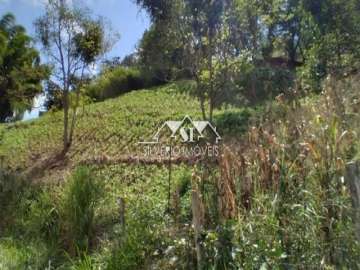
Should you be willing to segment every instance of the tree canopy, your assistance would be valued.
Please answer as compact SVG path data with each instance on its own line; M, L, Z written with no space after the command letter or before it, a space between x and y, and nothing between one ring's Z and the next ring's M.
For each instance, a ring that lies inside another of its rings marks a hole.
M360 42L360 6L357 0L343 1L333 0L319 1L297 0L268 0L264 1L242 0L210 1L189 0L157 1L136 0L137 4L148 12L152 22L151 28L144 35L139 48L140 61L146 70L160 75L167 80L177 79L185 74L197 82L195 92L201 103L204 117L211 118L213 108L221 105L228 96L234 102L234 96L239 95L247 102L253 103L269 96L288 91L289 87L296 80L303 89L319 90L321 82L329 73L340 77L358 71L360 60L359 54ZM209 104L207 117L204 108L205 103Z
M69 113L70 107L70 91L76 90L76 100L74 104L78 104L80 99L80 92L81 86L84 81L86 73L91 65L95 63L110 47L111 43L106 37L104 22L102 18L94 19L86 8L74 6L61 0L48 0L46 7L46 11L44 15L40 17L35 21L38 37L42 44L44 53L48 55L53 67L53 81L47 85L50 94L56 93L56 100L59 101L59 93L62 101L60 105L64 110L64 128L63 137L64 151L70 147L76 120L76 105L70 121ZM50 104L53 102L46 102Z
M41 82L49 76L49 68L41 63L39 53L34 46L32 38L27 35L25 29L21 26L16 24L15 17L10 13L4 15L0 20L0 122L9 121L21 117L22 113L27 109L31 109L34 97L42 92L42 86Z

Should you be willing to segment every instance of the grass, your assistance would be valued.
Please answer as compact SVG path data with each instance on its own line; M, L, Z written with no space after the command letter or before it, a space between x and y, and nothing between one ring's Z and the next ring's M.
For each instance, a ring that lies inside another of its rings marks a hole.
M77 162L88 157L103 155L114 157L125 154L131 154L136 148L136 143L142 140L148 139L165 120L174 119L181 119L185 115L199 117L199 108L196 100L185 93L179 93L177 85L171 84L154 89L135 91L114 99L88 105L80 109L79 119L74 140L73 147L69 153L72 162ZM5 163L12 169L22 169L27 168L37 161L42 159L53 152L61 148L62 124L62 112L50 113L39 119L0 126L0 130L3 134L0 149L0 155Z
M96 156L116 157L137 152L137 141L148 139L164 120L181 119L185 114L200 119L198 103L187 94L186 83L181 82L152 89L133 92L115 99L89 105L81 109L74 146L68 154L69 160L62 167L48 169L39 188L24 188L20 183L4 182L15 200L7 208L7 213L14 209L7 231L0 232L0 264L4 269L43 268L51 262L52 269L145 269L194 269L194 258L191 201L193 176L203 179L200 187L206 213L206 221L203 238L208 269L216 269L216 265L248 269L296 267L314 268L343 266L353 270L359 266L356 259L360 249L353 237L350 199L345 186L337 181L342 176L344 163L358 155L359 116L352 98L343 99L346 112L344 118L338 117L336 104L329 90L321 96L302 99L296 108L291 104L280 103L273 106L270 114L265 107L260 111L230 108L215 111L216 126L225 139L230 138L232 155L224 156L222 171L211 168L193 168L173 164L170 202L168 202L168 168L163 166L131 164L93 165L82 173L73 171L81 161ZM56 111L36 120L0 126L1 145L0 150L3 162L12 171L26 169L61 148L62 114ZM224 192L224 196L236 196L238 216L226 222L219 223L217 203L220 197L217 190L231 178L234 184L235 194ZM121 197L125 201L126 219L125 233L119 222L120 216L118 202ZM69 238L76 240L75 234L82 236L78 243L87 243L75 253L69 249ZM331 263L327 254L330 246L333 250L339 265ZM92 179L99 181L104 196L98 196ZM258 114L253 128L247 129L247 123L254 113ZM336 206L336 219L326 216L332 204ZM325 239L323 231L327 225L331 231L332 239ZM174 212L169 211L168 204L173 208Z
M198 102L195 98L189 95L190 82L184 81L154 88L136 91L126 94L120 97L84 106L79 111L79 118L72 147L68 154L69 162L65 167L70 168L74 167L82 161L94 157L105 157L114 158L126 155L136 155L142 151L137 144L140 141L149 140L165 120L181 120L186 114L195 119L201 119L201 115ZM50 112L39 119L0 125L0 160L12 170L20 171L29 168L43 161L61 150L62 146L62 112ZM248 118L252 115L253 110L229 108L216 111L214 117L216 124L221 135L225 135L232 127L232 135L241 133L245 131ZM65 174L57 175L57 180L62 180ZM52 178L47 173L44 178Z
M138 151L137 142L149 139L165 120L180 120L186 115L199 119L201 114L196 99L188 95L188 86L186 81L151 89L136 91L102 102L91 104L81 108L73 146L68 154L69 160L59 174L57 169L50 169L41 177L47 185L39 190L29 191L29 195L14 206L19 209L16 215L16 226L0 234L0 244L7 253L2 255L10 258L9 252L13 252L16 265L21 268L28 259L22 257L25 246L29 246L46 263L51 262L54 267L72 265L74 269L82 269L91 264L97 265L105 263L103 258L99 263L94 256L88 257L87 252L96 256L106 256L105 261L114 262L126 268L134 264L121 250L131 250L137 257L138 263L144 263L153 252L153 245L163 248L167 244L162 237L169 223L169 217L166 213L168 202L168 172L166 167L115 164L110 166L93 168L97 178L104 184L105 195L95 208L84 192L85 181L75 181L70 175L73 169L83 160L96 156L106 156L112 158L128 154L132 155ZM61 148L62 124L62 112L50 112L40 118L31 121L0 125L0 154L2 161L10 171L23 171L46 159ZM126 201L127 232L129 236L120 250L118 240L122 237L118 222L118 207L117 202L120 197ZM69 248L69 240L64 234L83 234L79 241L83 248L77 252ZM84 222L92 224L91 246L82 243L83 238L86 242L87 233L82 233ZM184 169L180 166L173 166L173 178L183 177ZM81 259L73 258L68 261L66 254L70 254L72 258L74 253L80 255ZM48 248L49 254L41 254L40 245ZM27 232L24 238L19 239L19 231ZM189 208L185 209L186 219L189 218ZM32 242L40 243L37 247ZM83 210L87 213L79 214ZM8 242L9 237L14 240ZM38 264L28 263L33 266Z

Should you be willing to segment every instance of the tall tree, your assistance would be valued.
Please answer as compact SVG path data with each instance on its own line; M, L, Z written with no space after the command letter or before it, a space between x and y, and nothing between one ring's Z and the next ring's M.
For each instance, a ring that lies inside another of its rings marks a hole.
M312 38L308 40L307 47L307 54L318 59L317 66L321 67L323 78L328 73L341 76L350 72L359 70L360 66L360 3L356 0L343 1L337 0L313 1L303 0L303 8L312 26L307 28L311 30Z
M32 107L34 97L42 92L42 87L41 82L48 77L49 69L40 63L40 57L38 52L33 45L32 39L27 35L25 29L21 26L16 24L15 17L11 14L5 14L0 20L0 121L3 122L19 118L25 110Z
M176 78L175 74L188 74L195 79L196 85L195 94L200 101L203 118L211 121L213 117L213 110L223 102L232 82L231 77L234 57L236 53L235 43L229 42L232 37L230 33L230 13L232 6L232 1L175 0L165 4L161 1L136 0L139 5L149 12L153 22L152 28L144 36L140 48L140 61L145 62L147 67L159 70L158 66L166 66L165 74L170 74L170 78ZM153 42L160 41L158 45Z
M111 46L111 40L106 40L105 29L105 25L102 19L92 19L88 10L82 7L74 6L63 0L49 0L46 6L45 15L37 19L35 23L39 39L42 43L44 52L50 57L54 70L54 81L58 82L62 93L62 105L64 112L63 149L65 153L71 145L76 121L76 105L71 117L69 114L70 108L69 93L72 91L77 91L75 104L77 104L80 96L80 85L88 68L98 60Z

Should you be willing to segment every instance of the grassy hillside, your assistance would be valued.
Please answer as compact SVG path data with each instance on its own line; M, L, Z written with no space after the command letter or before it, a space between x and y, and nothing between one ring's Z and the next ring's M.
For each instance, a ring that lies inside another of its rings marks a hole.
M72 148L68 151L65 167L71 168L83 161L88 159L105 158L115 159L121 156L136 156L141 149L137 144L140 141L148 140L166 120L181 120L186 114L195 119L201 119L201 115L198 102L195 98L189 95L190 88L190 82L184 81L151 89L131 92L120 97L101 102L83 106L78 111L78 119ZM50 112L38 119L0 126L1 143L0 148L0 156L5 164L12 170L29 170L38 166L62 150L62 144L63 116L62 112ZM224 136L230 128L235 132L245 125L251 114L247 111L243 114L241 109L229 109L225 112L220 110L215 112L215 117Z
M148 165L98 162L85 167L77 167L83 161L114 159L137 153L137 141L148 139L165 120L182 119L185 114L200 119L198 102L188 94L188 82L165 85L158 88L133 92L112 100L81 107L74 146L64 158L52 163L45 162L61 150L62 112L49 113L40 119L1 126L2 143L0 149L3 163L10 167L0 173L0 216L4 217L0 222L0 268L9 269L43 268L58 269L195 269L196 253L194 242L194 201L198 201L203 217L202 243L205 269L222 269L220 265L228 265L232 269L258 269L262 267L281 269L288 267L314 269L341 265L348 269L357 269L360 247L356 241L352 217L351 197L344 176L347 162L357 159L359 151L360 118L358 108L357 84L355 80L351 85L339 83L335 87L325 85L322 95L295 100L278 100L254 114L252 110L228 108L216 111L215 120L224 142L222 155L218 157L217 163L201 163L191 166L172 164L170 178L168 163ZM122 218L121 201L125 202L125 228L121 222ZM251 127L246 124L250 116L254 120Z
M71 161L76 163L88 157L106 155L112 157L127 154L133 154L136 149L136 143L149 138L166 119L181 120L186 114L195 117L199 117L199 107L197 101L186 93L187 89L187 82L179 84L172 84L149 90L134 91L117 98L98 103L87 105L79 109L79 115L73 147L68 155ZM19 122L7 125L1 125L1 136L0 155L5 163L13 169L24 169L60 150L62 146L62 112L50 113L38 119L25 122Z
M165 120L180 120L186 115L200 119L199 103L189 95L189 82L180 82L151 89L131 92L120 97L102 102L87 105L79 109L79 117L73 146L67 154L64 160L43 166L62 149L62 112L50 112L38 119L24 122L19 122L0 126L1 138L0 153L2 161L10 172L26 172L24 176L0 183L1 187L9 191L11 201L2 208L2 215L8 216L0 224L0 255L1 267L18 269L28 265L37 268L43 267L51 261L55 267L62 266L65 270L72 265L77 265L77 260L71 262L57 245L48 244L42 232L50 230L56 236L66 229L66 224L58 224L57 215L62 215L64 197L68 188L67 179L82 161L98 157L112 159L126 155L135 156L139 150L137 142L149 139ZM139 258L132 261L120 263L127 269L132 269L132 265L142 264L146 260L144 252L153 251L154 243L163 240L156 245L159 249L166 248L174 232L166 231L170 221L168 205L173 203L168 200L168 166L129 164L114 164L107 166L92 166L92 171L101 181L101 188L105 193L96 209L96 234L97 240L95 257L90 260L99 265L110 264L122 259L112 256L110 251L116 247L116 239L119 235L117 198L122 198L126 201L127 221L131 240L128 253L136 253ZM183 166L173 165L171 194L174 186L183 185L188 198L182 204L181 215L185 220L189 220L190 194L188 189L190 176L190 171ZM224 114L221 110L214 113L220 125L233 126L234 130L244 125L249 115L248 111L242 116L242 110L233 109ZM56 239L60 242L62 247L67 247L65 238ZM37 179L42 180L40 185L29 185ZM18 231L24 232L22 237L16 237ZM32 175L27 172L37 169ZM61 186L53 185L54 181ZM162 240L164 234L168 236ZM48 224L55 227L51 229ZM55 208L56 214L52 215Z

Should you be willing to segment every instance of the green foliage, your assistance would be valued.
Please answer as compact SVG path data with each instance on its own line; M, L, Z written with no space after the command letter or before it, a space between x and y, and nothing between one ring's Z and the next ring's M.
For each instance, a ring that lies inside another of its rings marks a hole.
M107 269L141 269L153 263L151 258L155 258L156 250L165 249L168 239L164 229L169 219L168 215L164 215L167 206L166 195L167 186L165 181L167 174L166 169L158 168L155 166L143 166L118 164L99 170L99 173L107 183L108 187L112 191L109 195L113 204L120 197L125 200L126 210L125 218L126 220L125 233L117 223L112 222L110 231L114 233L113 237L114 241L110 252L106 254ZM115 208L116 213L118 208Z
M48 0L45 9L45 14L39 17L34 23L38 39L41 43L44 51L52 62L55 81L60 84L51 90L61 91L62 106L64 110L63 133L62 139L64 151L68 150L72 144L74 131L76 125L77 115L77 109L79 101L81 87L90 65L95 63L112 45L111 40L104 37L112 37L111 35L107 36L106 30L101 20L96 20L91 17L87 9L80 5L76 6L61 0ZM76 93L75 109L71 111L73 115L69 115L70 107L69 94L73 89Z
M58 110L63 108L63 98L62 94L63 94L60 86L51 80L47 80L45 88L46 98L44 105L44 108L45 106L47 110Z
M231 135L232 140L240 140L229 146L238 162L228 165L229 177L233 176L238 213L233 220L226 221L220 220L218 206L219 186L215 184L222 179L218 169L212 166L201 173L202 181L200 186L205 210L205 224L201 240L204 247L204 263L208 269L226 269L341 268L358 269L359 245L355 240L351 204L347 187L342 181L344 164L358 155L359 114L358 105L358 81L354 79L337 83L329 79L324 86L322 95L301 99L298 103L272 102L271 107L263 110L225 108L215 112L215 124L223 138ZM82 168L75 172L72 178L58 187L29 192L16 205L9 207L16 217L6 221L14 231L4 234L15 238L13 242L0 239L0 246L6 266L12 264L19 268L26 264L34 268L45 268L50 260L53 267L63 269L145 269L194 269L196 264L191 209L191 168L173 165L170 208L179 210L179 218L175 219L173 211L167 211L168 174L167 167L135 164L103 165L90 170ZM77 149L69 152L73 165L97 156L107 160L138 151L136 142L150 137L165 120L179 119L190 112L194 119L199 118L198 104L187 95L191 82L162 86L157 89L136 91L111 100L86 106L80 117ZM0 126L3 135L0 150L4 161L11 168L17 168L19 162L29 168L37 154L47 155L56 149L60 133L61 116L59 112L49 114L36 121ZM119 197L125 200L125 231L119 224L119 209L116 203ZM51 169L44 179L52 183L59 179L58 170ZM248 123L256 123L252 129L246 129ZM68 259L62 254L65 249L70 254ZM12 194L21 193L18 186ZM39 264L29 257L41 259ZM10 262L7 256L14 256L14 261ZM176 202L174 194L180 194Z
M0 237L0 269L12 270L23 269L47 269L45 268L52 264L47 261L47 252L46 247L43 243L33 242L30 243L17 240L11 238L1 239Z
M23 197L26 197L27 189L28 185L23 177L15 173L11 172L4 168L0 166L0 228L7 228L7 225L12 223L16 217L13 210L20 206ZM0 231L0 238L1 236L1 229Z
M47 66L40 64L40 57L38 52L33 45L33 40L26 33L25 29L21 26L16 24L15 17L11 14L5 14L0 20L0 108L0 122L8 121L21 118L24 111L32 107L33 99L36 95L40 94L42 90L41 82L49 76L49 70Z
M230 135L240 134L246 131L248 127L248 124L249 120L254 113L253 110L249 109L245 108L247 109L240 110L226 111L221 114L216 115L215 119L214 120L216 124L217 129L223 134Z
M109 270L118 269L125 269L123 270L137 269L143 266L146 258L145 255L146 248L145 244L144 237L147 231L144 231L140 228L136 227L132 227L130 232L127 233L125 242L121 244L119 248L114 250L107 264L107 268L105 268ZM132 224L133 226L136 224Z
M162 21L153 25L152 25L150 29L145 32L140 42L138 56L139 54L139 65L144 75L150 83L155 85L177 79L187 78L190 77L188 69L183 67L185 63L184 54L184 49L181 45L178 35L174 32L165 32L169 30L169 28L165 27L173 21L166 22Z
M139 70L134 68L127 68L119 66L111 70L105 70L96 80L86 87L86 95L97 101L101 101L109 98L113 98L130 91L139 89L144 88L146 82L144 78Z
M247 69L241 69L238 75L235 80L238 87L242 96L245 97L246 102L253 104L264 102L266 100L271 99L282 93L286 94L291 93L294 82L295 77L293 72L283 68L269 67L258 67L255 65L251 65L251 67Z
M90 20L82 22L83 26L83 32L79 33L74 37L74 41L76 49L76 53L82 58L84 62L88 64L93 63L96 59L101 54L104 49L104 36L103 36L105 32L103 28L104 27L100 21L93 21Z
M32 198L26 201L24 207L28 207L25 217L24 224L30 237L34 234L40 237L40 239L47 241L52 248L60 244L60 240L61 224L64 220L61 211L59 208L59 193L49 188L44 188L44 189L34 194Z
M63 198L62 212L65 223L65 228L70 252L80 252L87 251L91 246L94 234L95 222L94 224L95 212L98 204L103 192L101 183L96 178L95 179L88 167L78 167L73 174L66 186Z
M72 260L71 267L69 267L69 269L74 270L92 270L99 269L100 266L95 263L93 258L85 253L79 261L76 261Z
M75 154L72 159L77 161L105 154L111 157L115 157L128 151L143 151L137 147L137 142L150 138L159 126L165 121L171 119L182 119L186 114L190 115L195 119L199 119L198 104L192 97L187 94L188 84L183 82L171 84L149 90L145 89L128 93L120 97L103 102L86 105L78 112L79 116L74 141L76 147L70 152ZM2 126L5 132L0 147L0 152L4 159L4 163L13 169L18 169L33 165L33 158L49 155L60 147L62 129L63 113L59 112L50 112L35 121L30 121ZM120 139L116 134L123 134Z
M315 267L358 268L359 244L354 237L354 225L351 219L350 195L343 176L346 162L354 157L352 142L359 126L352 117L359 118L358 112L354 114L353 95L354 89L344 87L344 82L337 83L329 78L323 89L323 94L316 100L304 100L301 105L296 106L278 105L277 110L271 109L271 115L267 114L267 119L260 126L249 131L249 139L242 144L249 143L248 150L242 149L241 156L247 164L240 167L242 171L238 185L243 187L242 182L251 180L250 187L239 193L240 197L251 189L250 211L242 203L241 216L237 225L235 246L239 267L248 268L268 267L273 268L301 267L310 268Z
M12 251L14 258L13 264L19 267L23 265L39 268L64 264L65 259L64 252L68 253L70 258L77 255L82 257L80 262L73 262L74 267L84 267L91 264L92 260L87 254L94 245L95 221L96 212L103 194L103 184L98 181L87 167L78 167L64 186L39 188L21 184L24 189L17 188L10 193L10 187L1 191L1 198L4 197L10 203L4 204L0 214L4 217L1 221L0 226L11 226L0 233L0 245L5 253L0 253L0 257L4 256L3 264L10 267L11 263L7 258ZM15 178L10 178L14 184L19 183ZM7 241L8 237L12 241Z
M198 97L204 118L208 117L211 119L213 107L221 106L223 102L235 101L239 103L249 101L254 103L265 98L273 97L283 92L290 91L295 80L302 90L320 91L322 82L328 74L335 74L341 78L358 72L360 63L359 44L360 23L359 6L356 0L346 1L331 0L318 2L305 0L297 1L258 1L244 0L220 1L207 1L177 0L172 2L137 0L137 4L148 12L152 21L152 25L142 38L139 55L140 64L160 78L173 79L182 74L195 80L197 84L194 94Z

